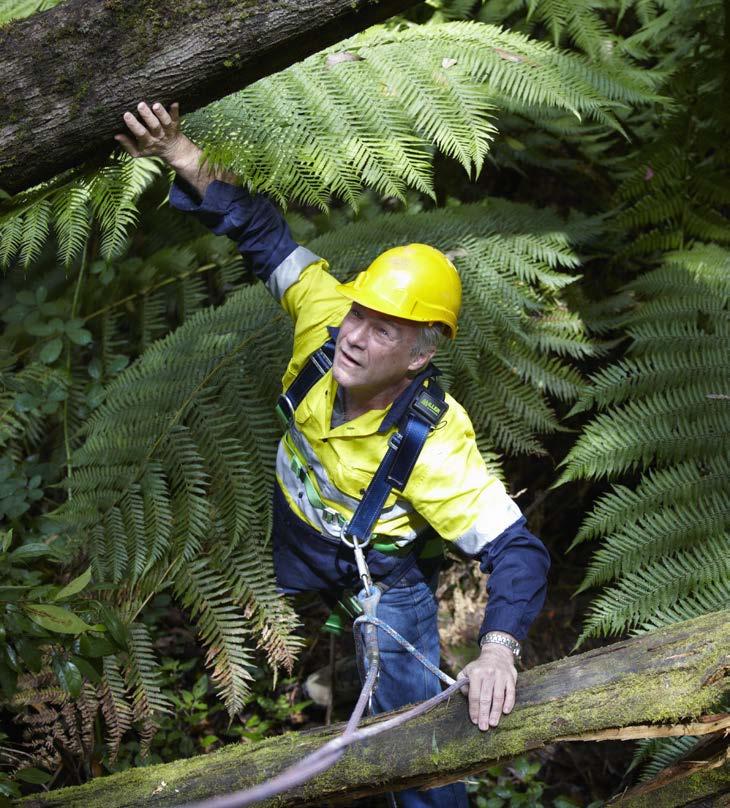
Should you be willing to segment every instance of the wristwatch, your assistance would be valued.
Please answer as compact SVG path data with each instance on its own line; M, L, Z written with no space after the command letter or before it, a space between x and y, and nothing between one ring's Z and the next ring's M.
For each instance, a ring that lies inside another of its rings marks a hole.
M517 640L497 632L488 632L483 635L480 641L480 647L484 648L484 644L491 643L502 645L510 649L512 652L515 658L520 658L521 646Z

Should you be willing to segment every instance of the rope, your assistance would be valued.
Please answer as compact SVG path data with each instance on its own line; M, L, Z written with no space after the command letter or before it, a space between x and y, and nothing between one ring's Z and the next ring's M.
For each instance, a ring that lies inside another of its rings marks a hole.
M354 743L397 727L410 720L424 714L440 703L448 699L469 681L466 677L456 681L431 663L417 649L390 626L373 615L363 614L355 620L354 624L369 623L385 631L398 642L429 670L449 685L445 690L428 700L418 704L403 713L361 729L357 727L374 690L379 670L376 654L375 663L368 666L365 681L356 705L342 734L291 766L278 775L259 785L223 796L189 804L186 808L242 808L273 797L298 786L331 767L341 758L348 747Z

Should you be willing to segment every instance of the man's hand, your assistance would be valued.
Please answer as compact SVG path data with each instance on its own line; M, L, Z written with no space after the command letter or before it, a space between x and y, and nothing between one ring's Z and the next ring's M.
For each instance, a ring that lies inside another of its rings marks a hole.
M119 134L114 137L132 157L151 156L160 157L173 168L178 164L197 164L202 151L179 130L179 103L172 103L169 113L160 103L153 104L151 109L144 100L137 105L139 119L129 111L124 113L123 119L132 137L126 134Z
M497 726L502 714L509 714L514 706L517 675L512 651L504 646L493 643L488 643L483 646L479 657L467 665L459 674L457 678L468 676L470 683L462 688L462 693L468 697L470 719L482 730Z
M235 182L235 176L227 172L214 172L202 161L203 153L201 149L179 130L179 103L172 103L169 113L161 103L154 103L151 108L143 101L137 105L139 119L129 111L124 113L123 119L132 137L126 134L118 134L114 136L128 154L134 157L158 157L163 160L204 197L208 186L214 179L222 179L228 182Z

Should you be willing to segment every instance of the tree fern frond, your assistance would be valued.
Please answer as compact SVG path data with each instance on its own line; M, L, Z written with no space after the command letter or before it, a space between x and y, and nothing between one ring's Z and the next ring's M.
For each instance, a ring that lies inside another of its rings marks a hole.
M630 524L655 511L661 513L665 508L694 502L702 494L713 495L722 493L730 476L730 456L721 454L716 457L709 457L674 465L662 470L652 470L643 476L635 490L626 486L613 486L612 492L599 500L584 521L571 548L577 543L595 538L603 534L608 534L621 526Z
M98 688L98 693L101 710L105 721L106 737L110 761L113 763L119 752L122 737L131 728L133 717L131 708L127 701L127 687L123 679L120 666L116 657L111 655L103 657L103 673L102 680Z
M12 21L28 17L38 12L47 10L59 4L62 0L6 0L0 7L0 25L4 25Z
M639 782L646 782L654 778L663 770L690 754L697 745L699 739L695 736L684 736L676 738L662 738L643 740L637 743L638 749L629 768L630 771L643 763L639 777Z
M243 643L252 634L242 611L231 599L230 586L224 575L214 567L210 559L201 559L180 567L174 581L175 593L194 620L203 642L207 648L206 663L212 667L211 677L223 700L230 715L235 715L243 707L255 665L251 654Z
M54 225L57 237L59 258L67 268L74 258L79 255L85 244L90 231L89 206L90 196L88 188L82 184L73 184L54 195L53 204Z
M580 590L618 578L643 564L653 561L684 546L695 546L703 541L706 536L721 535L725 529L730 529L730 506L725 505L725 498L719 493L700 497L693 501L667 507L624 525L617 531L606 536L600 548L594 555Z
M132 623L128 628L128 641L127 660L124 670L124 679L132 698L132 719L141 726L142 746L142 754L145 754L158 727L158 716L172 711L172 704L161 688L160 665L153 649L148 627L140 623Z
M615 586L607 589L592 603L579 642L588 637L602 635L615 635L627 628L636 628L650 621L656 612L670 608L679 601L695 596L699 592L714 585L724 585L730 573L730 533L724 533L697 546L650 564L624 575Z
M185 126L193 138L205 144L206 154L213 163L229 165L255 188L283 201L290 198L325 207L330 193L340 195L356 208L359 188L364 184L382 194L403 196L404 186L431 193L429 146L434 145L460 162L468 172L479 172L494 133L495 108L520 107L568 110L578 117L594 117L611 126L616 126L611 111L624 104L644 104L656 98L644 74L632 74L627 64L605 64L597 71L587 61L516 33L485 24L458 22L396 30L388 27L374 28L187 117ZM345 51L354 58L338 62L335 54Z
M93 213L98 221L101 234L100 250L102 257L108 260L122 253L125 246L128 232L137 222L137 200L160 172L159 162L149 159L134 159L124 153L114 157L92 177L89 187L89 193Z
M51 201L44 199L28 210L22 220L23 231L20 243L12 244L12 238L9 239L13 253L19 248L19 260L25 269L38 258L49 234L52 211ZM4 256L0 258L0 263L7 264L9 260ZM4 235L0 235L0 239L4 242Z

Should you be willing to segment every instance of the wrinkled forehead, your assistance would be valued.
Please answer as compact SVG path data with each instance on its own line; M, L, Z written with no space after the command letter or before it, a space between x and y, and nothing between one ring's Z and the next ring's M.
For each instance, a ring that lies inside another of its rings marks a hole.
M382 313L367 307L359 303L353 302L351 306L351 310L355 310L363 313L370 319L381 322L387 323L397 328L398 331L404 335L417 332L419 328L426 324L415 321Z

